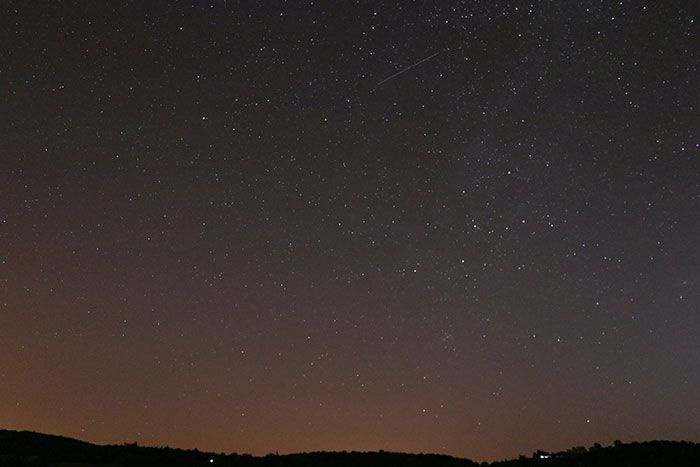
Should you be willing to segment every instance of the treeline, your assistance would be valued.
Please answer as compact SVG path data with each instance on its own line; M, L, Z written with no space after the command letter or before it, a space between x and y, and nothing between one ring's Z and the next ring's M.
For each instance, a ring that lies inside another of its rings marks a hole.
M380 452L319 452L284 455L270 455L259 457L243 454L217 454L164 447L142 447L135 444L100 446L68 438L31 432L23 432L0 430L0 467L53 467L58 466L103 467L186 467L206 466L241 467L360 467L364 466L421 467L522 467L530 466L545 467L632 467L661 466L700 467L700 444L688 442L658 441L625 444L617 441L611 446L606 447L596 444L590 448L576 447L562 452L552 453L537 451L531 455L507 461L480 464L470 460L441 455Z
M517 459L490 463L489 467L524 467L528 466L547 467L582 467L586 466L599 467L659 467L663 466L674 467L700 467L700 444L684 441L658 441L623 443L618 440L612 446L604 447L597 443L589 448L578 446L562 452L550 453L543 451L537 451L529 457L521 456Z
M122 467L181 467L209 466L216 467L305 467L317 466L332 467L385 466L408 467L475 467L480 465L472 461L443 455L394 453L382 451L376 452L320 452L279 455L272 454L260 457L247 454L218 454L202 452L196 449L192 450L175 449L168 447L143 447L135 443L101 446L64 437L24 431L20 432L0 430L0 466L5 467L25 466L38 467L50 467L56 464L80 464L80 467L97 466Z

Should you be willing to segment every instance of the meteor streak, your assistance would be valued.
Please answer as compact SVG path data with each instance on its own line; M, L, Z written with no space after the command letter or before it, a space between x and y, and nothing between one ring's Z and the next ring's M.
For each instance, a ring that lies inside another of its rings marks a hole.
M431 55L405 68L404 68L388 77L379 82L375 87L375 89L387 82L393 79L415 67L433 58L441 52L439 51Z

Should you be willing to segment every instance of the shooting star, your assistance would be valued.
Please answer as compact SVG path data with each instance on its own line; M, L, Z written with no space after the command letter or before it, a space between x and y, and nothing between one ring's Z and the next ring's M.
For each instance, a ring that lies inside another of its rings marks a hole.
M384 79L378 83L375 87L373 91L383 84L393 79L415 67L433 58L441 52L439 51L403 69Z

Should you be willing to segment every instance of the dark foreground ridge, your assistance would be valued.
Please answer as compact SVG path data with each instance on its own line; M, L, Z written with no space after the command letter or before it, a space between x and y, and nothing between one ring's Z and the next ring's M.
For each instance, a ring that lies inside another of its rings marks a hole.
M132 444L102 446L64 437L25 431L0 430L0 467L95 467L99 466L120 467L144 466L155 467L203 466L307 467L344 467L381 466L404 467L468 467L481 466L504 467L532 466L551 467L585 466L620 467L655 466L700 467L700 444L683 441L654 441L626 444L616 441L613 446L605 447L597 444L590 448L578 447L557 453L538 451L529 456L521 456L517 459L481 464L468 460L444 455L395 453L382 451L376 452L317 452L257 457L245 454L217 454L198 451L156 447L144 447Z

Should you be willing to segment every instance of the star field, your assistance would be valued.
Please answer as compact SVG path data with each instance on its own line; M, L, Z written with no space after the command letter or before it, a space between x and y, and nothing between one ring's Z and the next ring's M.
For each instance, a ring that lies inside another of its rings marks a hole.
M334 2L8 2L1 7L0 52L0 423L5 428L52 432L103 443L140 443L259 454L319 450L391 450L444 453L484 460L615 440L700 439L700 250L696 9L691 2Z

